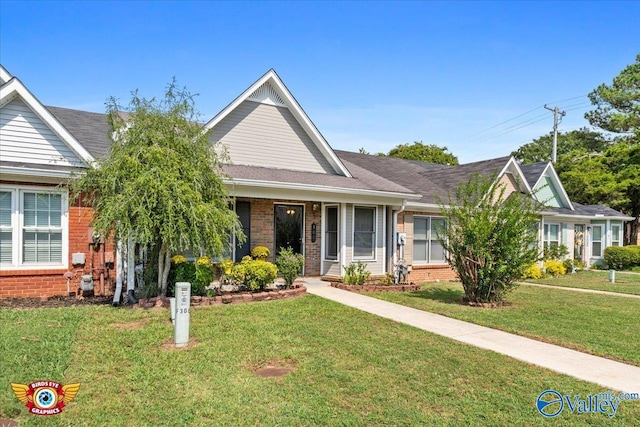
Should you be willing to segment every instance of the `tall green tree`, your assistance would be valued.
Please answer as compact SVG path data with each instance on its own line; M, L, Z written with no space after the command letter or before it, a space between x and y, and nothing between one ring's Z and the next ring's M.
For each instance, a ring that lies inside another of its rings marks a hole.
M596 109L586 113L585 118L593 125L610 132L621 134L633 134L637 144L640 140L640 54L638 54L634 63L630 64L615 77L611 85L602 84L588 95Z
M532 198L519 193L507 194L505 185L494 185L494 179L477 175L465 183L461 184L453 195L449 195L448 204L441 203L441 210L447 225L440 233L448 262L457 273L462 283L467 301L478 303L501 303L508 292L515 288L525 269L538 259L537 236L536 228L531 226L540 218Z
M620 72L613 80L611 85L602 84L589 94L590 101L597 108L586 113L585 118L593 125L610 132L617 134L618 147L607 150L600 164L614 177L615 185L605 182L599 186L598 191L605 193L614 186L615 201L611 206L623 212L636 218L631 224L631 231L630 242L637 242L640 224L640 156L638 152L640 145L640 54L638 54L635 61ZM572 171L579 173L576 169Z
M421 141L416 141L411 144L401 144L393 148L388 152L387 156L390 157L400 158L410 160L415 160L446 165L459 165L458 159L456 156L449 152L447 147L440 147L434 144L425 144Z
M558 134L557 154L559 162L562 156L569 153L577 150L586 153L599 153L607 149L609 142L600 132L593 131L586 128ZM553 140L553 133L541 136L529 143L523 145L510 154L523 163L547 162L551 160Z
M130 235L136 243L156 250L158 254L158 287L161 295L166 295L171 254L179 251L194 249L212 255L221 253L228 244L230 233L235 231L243 238L237 215L229 208L230 200L221 176L225 158L209 140L209 132L205 132L197 122L199 115L195 108L194 97L184 88L179 88L174 80L168 85L163 100L143 98L135 90L127 107L122 107L114 97L107 102L107 113L112 130L111 134L112 144L109 155L71 184L75 194L85 196L94 210L93 227L103 235L125 241Z

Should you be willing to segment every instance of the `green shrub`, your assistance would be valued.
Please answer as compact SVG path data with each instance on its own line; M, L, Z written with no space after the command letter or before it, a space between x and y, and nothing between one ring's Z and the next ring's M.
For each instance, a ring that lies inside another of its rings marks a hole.
M266 259L270 254L270 249L264 246L255 246L251 251L251 256L256 259Z
M548 260L544 262L544 269L547 274L556 277L564 275L566 273L566 269L561 261L553 260Z
M566 274L574 273L573 272L575 266L576 269L575 265L575 261L572 259L569 258L562 261L565 268Z
M544 276L542 270L537 263L534 263L529 266L524 270L522 278L525 279L540 279Z
M281 248L279 254L276 259L276 265L280 274L282 275L285 280L287 287L290 287L301 272L304 264L304 256L298 253L294 253L292 247Z
M238 285L244 284L251 290L263 290L265 286L273 282L277 276L278 270L275 264L259 259L254 261L250 256L245 256L240 263L235 264L232 268L231 275L233 282Z
M195 277L192 283L191 292L192 295L202 296L206 296L206 289L214 279L214 271L212 262L210 258L206 256L200 256L195 263Z
M367 265L359 261L356 263L350 263L345 269L345 274L343 278L343 283L353 285L362 285L370 275L370 272L366 270Z
M640 265L640 246L634 245L629 246L619 247L615 246L607 247L604 252L604 259L608 268L621 270L622 269L627 269L636 265Z
M550 246L547 244L545 244L543 250L543 260L561 260L569 254L567 246L562 244L558 246Z

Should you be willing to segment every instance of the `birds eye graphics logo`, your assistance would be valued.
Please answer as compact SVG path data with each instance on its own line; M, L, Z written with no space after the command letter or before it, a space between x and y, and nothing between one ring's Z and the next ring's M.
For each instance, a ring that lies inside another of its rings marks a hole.
M546 417L554 417L561 413L564 407L564 402L561 394L554 390L545 390L538 396L536 404L539 413Z
M80 383L65 385L64 386L59 383L51 381L37 381L27 385L15 383L11 383L12 390L18 399L26 405L30 413L37 415L53 415L61 413L64 407L74 399L80 388Z

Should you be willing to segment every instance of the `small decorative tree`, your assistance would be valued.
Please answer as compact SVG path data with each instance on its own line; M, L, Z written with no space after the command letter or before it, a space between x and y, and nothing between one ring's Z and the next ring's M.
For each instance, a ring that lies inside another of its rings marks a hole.
M290 288L297 276L301 273L304 262L304 256L298 253L294 253L292 247L281 248L279 253L276 259L276 263L278 270L285 280L287 288Z
M467 301L477 303L501 303L508 292L517 286L517 281L523 274L526 268L538 259L537 234L535 225L539 218L533 197L516 192L506 195L506 188L492 179L476 175L468 182L459 186L454 197L450 195L448 205L441 204L441 209L447 225L440 233L448 262L457 273L461 280Z

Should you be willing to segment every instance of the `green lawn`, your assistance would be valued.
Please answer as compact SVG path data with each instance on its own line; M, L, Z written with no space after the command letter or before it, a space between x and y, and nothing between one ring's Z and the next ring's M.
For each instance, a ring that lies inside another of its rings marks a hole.
M169 350L162 346L173 336L167 310L116 309L109 307L82 307L30 310L0 309L0 384L0 418L17 418L21 425L153 426L166 425L301 425L427 425L458 426L514 425L535 426L547 421L534 408L538 394L547 389L584 396L605 391L602 387L519 362L498 354L465 345L312 296L294 299L234 306L205 307L192 310L192 336L197 344L185 350ZM12 393L8 382L27 383L39 379L82 384L76 399L59 415L44 418L31 415ZM601 414L573 414L566 410L552 422L556 425L631 425L640 418L640 402L624 402L613 420ZM270 362L296 367L294 372L280 378L259 378L252 371Z
M427 283L421 291L406 293L377 293L371 295L378 298L423 310L533 338L601 356L634 364L640 366L640 299L620 297L574 292L529 286L520 286L507 297L508 306L497 309L471 307L460 303L463 292L461 284L457 282Z
M616 271L615 278L615 283L610 283L608 271L603 271L591 270L589 271L579 271L575 274L569 274L555 278L551 278L531 280L527 280L527 282L537 283L563 287L581 288L640 295L640 274L628 273Z

